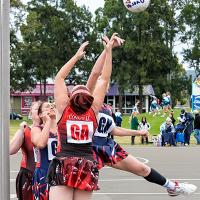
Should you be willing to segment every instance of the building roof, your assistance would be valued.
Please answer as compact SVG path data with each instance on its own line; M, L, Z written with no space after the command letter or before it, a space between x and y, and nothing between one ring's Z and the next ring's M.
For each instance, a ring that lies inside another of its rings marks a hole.
M37 84L35 88L31 91L27 91L19 92L20 91L13 92L12 91L11 96L40 96L40 84ZM119 88L117 84L112 84L108 91L107 96L118 96L119 94ZM152 85L146 85L144 86L143 87L143 95L155 95ZM46 87L46 96L53 96L54 90L54 84L47 84ZM125 91L125 95L138 95L138 90L139 92L138 86L134 86L131 93L131 90L127 91ZM73 85L69 85L68 88L70 92L74 86ZM44 85L42 84L41 86L43 92Z
M118 96L119 94L119 86L116 84L112 84L108 91L107 96ZM144 86L143 87L143 95L155 95L154 90L152 86L153 85L146 85ZM138 86L134 86L134 87L130 89L125 91L124 94L127 95L135 95L133 96L139 95L139 88Z

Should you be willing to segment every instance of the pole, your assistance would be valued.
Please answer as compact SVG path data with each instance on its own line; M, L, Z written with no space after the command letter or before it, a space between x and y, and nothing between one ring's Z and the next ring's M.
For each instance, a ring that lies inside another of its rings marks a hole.
M0 200L8 200L10 199L9 190L10 192L10 187L9 164L9 115L10 97L9 93L10 91L10 77L9 60L10 42L9 37L10 39L9 22L9 16L10 0L0 0Z

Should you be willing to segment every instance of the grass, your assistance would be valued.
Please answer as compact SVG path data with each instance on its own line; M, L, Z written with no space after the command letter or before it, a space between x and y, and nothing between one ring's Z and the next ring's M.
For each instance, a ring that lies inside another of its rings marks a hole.
M141 121L142 116L146 116L148 122L151 126L150 133L150 140L152 135L156 135L159 134L160 126L164 121L165 121L166 117L161 117L161 115L160 115L153 117L152 114L150 115L147 113L143 113L139 115L138 116L138 120ZM26 117L25 116L23 120L10 120L10 137L11 139L19 127L19 124L24 120L25 122L26 120L28 124L31 124L31 121L26 119L28 118ZM119 143L122 144L126 144L126 145L131 143L131 138L127 136L128 137L123 137L115 136L115 140ZM122 127L125 128L130 128L129 119L130 115L125 115L123 116ZM180 114L180 110L182 109L174 109L174 117L176 121L176 123L178 122L177 118ZM136 144L140 144L140 137L136 137L136 141L135 139ZM191 138L191 143L194 144L195 144L195 140L193 136Z

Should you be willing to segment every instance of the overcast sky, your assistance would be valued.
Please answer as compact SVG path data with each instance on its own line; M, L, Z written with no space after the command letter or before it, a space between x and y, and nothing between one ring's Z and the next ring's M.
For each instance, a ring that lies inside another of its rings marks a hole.
M94 0L96 1L92 0L76 0L77 4L80 5L84 5L89 8L89 9L93 14L94 12L97 8L105 6L104 5L104 0Z
M78 5L84 5L89 8L89 9L93 14L95 10L100 7L103 7L104 3L104 0L75 0ZM31 0L22 0L22 2L26 3Z

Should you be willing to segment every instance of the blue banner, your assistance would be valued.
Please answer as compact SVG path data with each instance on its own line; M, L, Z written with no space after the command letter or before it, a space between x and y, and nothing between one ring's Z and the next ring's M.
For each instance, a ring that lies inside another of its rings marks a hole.
M192 95L192 111L196 110L200 110L200 95Z

